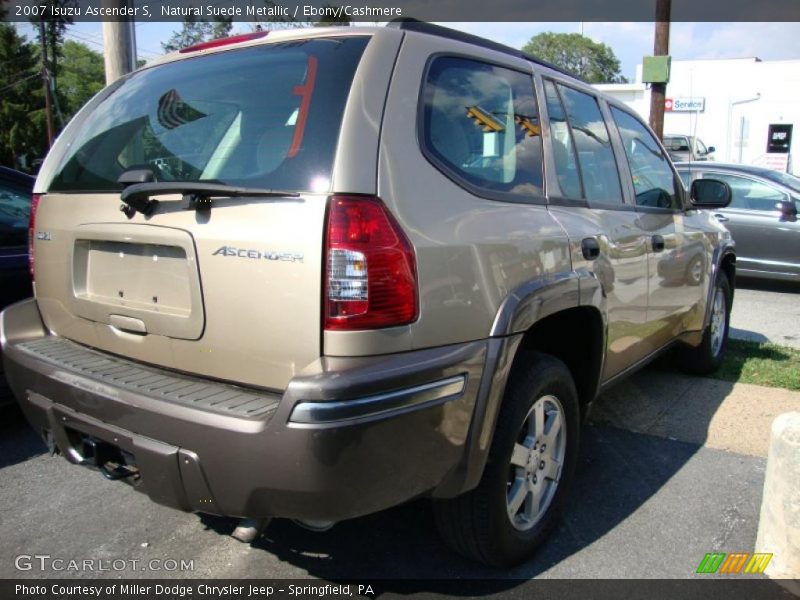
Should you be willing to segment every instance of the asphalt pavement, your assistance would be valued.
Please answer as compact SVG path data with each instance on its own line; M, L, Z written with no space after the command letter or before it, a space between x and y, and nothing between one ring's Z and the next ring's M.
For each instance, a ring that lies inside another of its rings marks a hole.
M503 572L476 566L452 553L437 536L429 504L421 500L371 516L341 523L324 533L311 532L286 520L275 520L251 547L230 538L236 520L183 513L155 504L123 483L107 481L97 473L48 455L15 406L0 408L0 578L82 577L347 578L489 578L525 580L531 578L691 578L706 551L752 552L757 530L769 426L775 415L800 406L800 393L680 375L663 360L605 393L598 401L583 436L577 476L561 524L532 560L513 570ZM732 334L736 337L800 346L800 286L739 280L732 318ZM54 569L20 571L14 566L18 556L40 554L53 558L126 560L125 570L89 573ZM151 559L192 561L190 571L145 570L141 566Z
M329 578L503 578L502 586L514 586L507 579L552 578L691 578L706 551L752 552L756 535L765 468L764 444L725 445L736 433L718 434L715 418L742 410L741 402L761 405L770 390L759 388L737 393L739 384L685 377L658 363L600 397L592 422L584 432L576 481L561 524L532 560L509 572L478 567L447 550L437 536L428 502L418 501L371 516L344 522L323 533L312 533L286 520L275 520L251 547L229 537L236 523L231 519L188 514L156 505L123 483L108 481L95 472L69 464L61 457L51 457L14 407L4 411L0 429L0 577L86 576L88 574L53 569L20 571L15 568L16 556L41 554L68 559L140 560L134 568L91 574L102 577ZM141 566L151 559L192 560L192 571L141 571ZM739 427L765 439L771 415L766 413L756 421L738 419ZM777 399L766 412L783 410L785 403L800 403L800 393Z

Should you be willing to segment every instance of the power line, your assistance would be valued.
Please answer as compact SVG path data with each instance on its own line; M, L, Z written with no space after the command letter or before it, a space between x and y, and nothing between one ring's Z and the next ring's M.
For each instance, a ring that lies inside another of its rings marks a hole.
M26 74L27 73L36 72L38 75L38 71L33 71L29 69L28 69L21 71L12 75L5 77L7 79L11 79L20 77ZM32 67L33 70L36 67Z
M83 75L90 76L95 74L90 70L81 68L66 64L63 64L59 67L64 71L66 71Z
M78 41L93 44L102 48L104 45L100 42L84 37L72 32L65 32L65 36L73 38L73 41Z
M66 32L66 35L73 36L75 39L94 44L103 48L105 44L97 39L102 40L102 37L86 32L81 32L81 34L74 32ZM155 58L161 54L154 51L148 48L142 48L137 45L137 54L141 55L146 59L150 59Z
M31 56L18 56L18 57L3 61L3 66L9 65L24 59L31 60Z
M146 54L158 55L162 53L156 51L151 48L140 48L137 41L137 50L144 50ZM80 34L86 36L103 41L102 34L95 34L88 32L84 31ZM140 22L135 22L134 25L136 27L145 24Z
M66 32L65 35L73 38L73 41L78 41L93 44L99 47L103 48L104 44L101 42L80 35L73 32ZM151 59L156 57L158 55L146 51L142 51L140 48L137 53L142 55L146 59Z
M39 75L41 74L37 72L15 81L1 88L0 87L0 92L3 92L14 87L19 84L30 79L41 76Z

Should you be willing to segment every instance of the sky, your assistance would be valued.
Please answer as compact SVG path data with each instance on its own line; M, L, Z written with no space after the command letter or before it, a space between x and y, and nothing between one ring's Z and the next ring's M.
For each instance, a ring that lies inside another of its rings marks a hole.
M690 59L759 57L764 60L800 59L800 23L672 23L670 35L670 53L674 60ZM532 36L545 31L579 33L610 46L620 61L622 74L630 80L634 80L636 68L643 56L653 53L653 23L544 22L512 23L442 23L447 26L476 34L516 48L522 47ZM153 23L138 23L136 27L139 58L149 60L162 53L161 46L181 24L157 22ZM102 31L100 23L81 23L68 28L68 38L83 42L97 51L102 51ZM251 30L247 23L236 23L234 33ZM23 30L29 37L32 31Z

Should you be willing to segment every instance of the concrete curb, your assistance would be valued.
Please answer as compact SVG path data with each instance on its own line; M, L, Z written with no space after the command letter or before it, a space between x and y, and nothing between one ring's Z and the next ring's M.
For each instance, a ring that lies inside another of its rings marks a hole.
M795 594L800 595L800 412L790 412L779 415L772 423L763 494L755 551L761 553L772 553L773 557L764 572L771 578L785 580L780 583Z

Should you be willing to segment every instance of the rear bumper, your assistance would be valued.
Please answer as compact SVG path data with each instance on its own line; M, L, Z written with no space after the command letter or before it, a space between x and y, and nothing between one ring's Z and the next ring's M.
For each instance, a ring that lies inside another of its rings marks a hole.
M440 488L457 491L464 481L464 459L469 453L470 431L490 342L484 341L386 356L358 358L321 358L295 377L282 395L248 390L239 392L261 396L263 401L251 400L254 411L228 410L195 395L180 398L157 391L149 382L162 382L161 389L175 389L171 381L185 376L147 367L64 341L62 349L44 328L34 299L11 306L0 315L0 336L8 382L32 426L45 437L50 436L70 462L82 461L82 439L89 436L132 454L141 476L136 485L156 502L177 508L231 516L272 516L335 521L375 512ZM238 388L210 382L220 389L213 398L233 398ZM133 374L125 380L105 374L126 370ZM185 377L189 385L203 380Z

